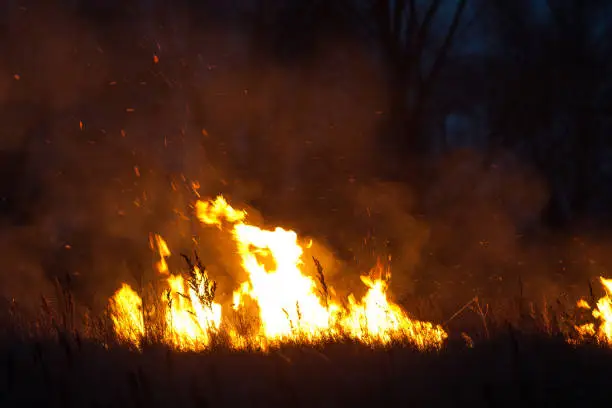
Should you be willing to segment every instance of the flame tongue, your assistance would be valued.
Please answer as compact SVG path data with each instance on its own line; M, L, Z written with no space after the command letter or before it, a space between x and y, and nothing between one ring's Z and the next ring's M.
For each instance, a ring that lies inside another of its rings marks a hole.
M321 336L329 325L329 316L316 293L316 285L311 278L303 275L300 270L302 249L297 243L297 234L277 227L274 231L266 231L250 225L236 224L233 231L238 247L238 251L242 259L242 265L249 275L249 285L241 285L242 288L251 287L248 291L239 293L239 298L245 295L256 301L260 309L261 329L263 335L270 339L281 339L298 335L310 339ZM275 269L269 271L257 260L257 253L269 253L275 262Z
M240 312L246 309L247 298L253 301L258 310L256 334L246 338L235 329L227 330L232 346L239 348L251 343L265 348L269 345L289 341L312 342L349 337L368 344L385 344L395 339L410 342L421 348L440 347L447 335L442 328L427 322L422 322L411 320L399 306L388 301L386 293L389 274L379 263L376 268L379 278L362 277L362 282L369 288L365 296L358 302L351 294L345 307L333 299L322 299L315 281L301 271L303 249L298 243L298 238L295 232L278 227L273 230L265 230L245 222L247 213L231 207L223 197L219 196L211 202L198 201L195 206L197 218L203 223L221 228L229 223L243 269L248 273L248 280L242 283L234 293L234 310ZM211 333L217 332L221 326L221 306L202 295L210 294L210 282L205 272L196 268L191 277L189 292L185 294L184 278L180 276L170 276L167 281L171 291L167 297L166 332L165 340L176 347L195 349L205 347L210 343ZM157 236L155 240L161 260L156 266L161 274L168 270L164 259L171 254L161 236ZM115 303L123 301L126 295L119 292L114 297ZM116 331L121 334L126 328L116 324ZM262 258L271 258L273 266L268 265ZM139 302L132 297L126 301Z
M144 335L144 320L142 312L142 301L136 292L134 292L130 286L124 283L111 300L110 306L111 316L115 330L119 339L131 343L138 344Z

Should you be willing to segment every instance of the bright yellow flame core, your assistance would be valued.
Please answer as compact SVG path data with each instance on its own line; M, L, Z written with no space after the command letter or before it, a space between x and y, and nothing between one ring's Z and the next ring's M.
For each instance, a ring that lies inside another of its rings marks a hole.
M197 350L204 348L211 343L210 333L218 330L221 322L221 305L214 303L209 306L205 306L199 299L198 294L192 287L185 291L185 283L183 277L179 275L169 277L168 282L170 289L170 294L171 302L167 307L167 311L165 315L165 321L166 327L164 339L170 344L180 349Z
M604 287L605 295L598 300L596 305L592 312L592 316L598 321L598 325L591 323L584 324L576 327L577 332L581 336L595 337L598 342L612 346L612 279L607 279L600 276L600 281ZM590 305L585 300L581 299L577 304L578 308L591 309Z
M264 349L270 346L293 341L310 343L345 338L353 339L366 344L387 344L394 340L411 343L422 349L440 347L448 336L440 325L413 320L398 306L387 299L389 272L379 264L376 268L379 278L375 279L365 276L360 279L369 289L361 300L357 301L353 295L343 304L330 297L335 293L331 287L327 293L321 293L314 279L302 273L302 250L295 232L278 227L273 230L266 230L245 223L246 212L233 209L220 195L212 202L198 201L195 206L197 217L202 223L222 228L223 221L232 225L232 233L243 268L248 273L248 280L242 283L233 295L233 312L246 311L247 297L258 307L257 327L254 333L244 334L231 327L226 330L231 345L237 349L249 345ZM200 286L196 291L191 284L186 294L184 278L180 276L170 276L167 281L171 292L164 298L167 308L164 340L179 349L202 349L209 345L213 334L219 333L222 326L222 310L219 304L203 300L210 291L210 285L205 272L195 270ZM111 300L115 303L132 302L121 309L130 310L143 303L133 291L128 298L124 293L130 286L124 285ZM161 236L156 236L155 242L161 259L156 265L160 273L168 269L164 259L171 254ZM135 338L124 334L128 329L125 323L114 326L120 338L136 344ZM273 267L266 266L259 260L269 256L274 262Z
M134 290L128 285L124 283L121 287L115 294L111 300L110 309L114 327L119 339L131 343L138 344L144 335L144 320L142 312L142 300Z
M223 196L218 196L216 200L207 202L199 200L196 203L196 212L199 219L203 224L216 225L221 228L223 219L230 223L233 223L241 221L246 217L246 211L236 210L229 205Z
M297 243L297 234L277 227L274 231L266 231L250 225L236 224L233 231L244 269L249 273L249 282L240 286L242 290L234 294L235 304L241 305L243 296L248 296L257 302L260 310L261 334L272 340L280 340L298 334L309 340L320 336L329 326L329 315L316 294L316 283L309 277L302 274L300 270L302 249ZM256 254L269 253L275 261L276 269L269 271L257 260Z

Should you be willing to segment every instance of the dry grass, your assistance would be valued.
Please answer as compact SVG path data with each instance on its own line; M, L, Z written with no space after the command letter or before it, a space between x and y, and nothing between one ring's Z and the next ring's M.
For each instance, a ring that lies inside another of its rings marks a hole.
M567 343L567 338L575 335L574 326L590 317L575 310L571 303L561 298L537 303L519 294L511 299L486 299L476 297L447 317L445 325L451 336L443 350L423 352L397 342L384 348L370 348L346 339L307 345L299 341L270 348L267 353L258 352L255 344L241 351L231 349L222 333L215 335L209 348L203 352L177 352L163 345L159 333L164 331L163 322L147 319L148 328L139 351L117 342L108 313L97 316L88 313L78 314L68 287L58 282L58 301L53 304L43 297L38 312L28 312L12 301L2 312L0 328L0 406L120 407L304 406L338 407L343 406L511 406L600 404L606 400L607 379L612 366L612 351L586 339L579 347ZM406 307L424 315L419 317L444 321L441 310L433 308L431 299L421 299ZM249 338L255 322L237 312L231 324ZM319 263L317 270L322 293L326 293L325 275ZM189 267L203 267L198 260ZM146 295L143 289L143 299L160 298ZM214 292L205 294L213 299Z

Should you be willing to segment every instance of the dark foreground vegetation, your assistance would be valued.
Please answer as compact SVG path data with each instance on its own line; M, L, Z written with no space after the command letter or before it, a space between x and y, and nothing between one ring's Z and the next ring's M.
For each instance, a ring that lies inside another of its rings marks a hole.
M441 350L419 351L406 344L396 344L386 347L370 347L348 340L316 345L289 344L263 352L231 350L222 336L213 336L213 344L204 352L177 351L161 344L154 326L148 326L140 350L119 343L108 311L95 316L81 313L71 291L58 282L58 293L53 303L41 296L41 307L35 310L24 308L13 300L0 309L0 349L0 407L46 406L69 407L201 407L234 406L290 407L466 406L473 407L572 406L601 404L608 400L607 386L612 368L612 348L603 345L594 338L579 338L575 326L592 321L591 312L578 309L559 298L551 305L543 306L523 296L522 285L515 299L473 299L445 319L443 309L432 307L432 300L402 305L408 310L416 310L419 317L442 323L450 337ZM590 301L595 304L599 291L590 286Z
M195 407L234 406L288 407L433 406L507 407L530 406L591 406L608 401L607 386L612 365L612 350L590 345L570 346L561 338L523 335L510 331L473 348L450 345L440 352L423 353L402 347L374 350L354 344L336 344L319 347L286 347L266 354L233 352L221 349L201 354L174 352L159 346L148 346L140 353L120 347L105 348L98 343L75 339L55 341L27 340L5 337L0 341L0 406L7 407L43 406L72 407Z

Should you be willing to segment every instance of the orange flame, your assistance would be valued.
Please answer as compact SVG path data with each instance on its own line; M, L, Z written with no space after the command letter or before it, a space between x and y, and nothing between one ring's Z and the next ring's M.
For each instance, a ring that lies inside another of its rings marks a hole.
M577 305L579 308L592 309L592 316L596 319L597 323L588 323L575 327L578 333L582 337L594 337L598 342L612 346L612 279L607 279L600 276L600 281L604 287L605 295L598 300L596 305L593 309L584 299L579 300Z
M160 259L155 265L157 271L162 274L168 274L169 272L168 266L166 260L171 254L168 246L164 239L160 235L154 234L150 234L150 247L153 249L157 248L157 250L160 256Z
M112 321L113 321L114 327L119 339L137 345L144 335L144 321L142 311L142 301L136 292L132 290L130 286L124 283L120 289L115 294L111 300L110 308Z
M295 232L278 227L272 230L267 230L245 223L247 212L233 209L220 195L213 202L197 201L195 207L197 217L203 224L216 226L221 230L225 224L231 226L231 233L248 280L240 284L233 294L233 313L248 314L250 305L256 307L255 330L249 334L239 333L236 327L226 326L229 342L233 348L243 348L249 345L263 349L286 342L310 343L348 338L367 344L387 344L394 340L410 343L421 349L441 347L447 335L441 326L411 319L399 306L389 301L387 295L390 272L379 263L374 270L379 278L360 277L369 290L360 301L350 294L346 302L339 302L333 289L326 287L322 294L316 281L303 273L302 249ZM212 302L210 296L214 289L205 272L195 269L186 295L183 276L170 276L167 281L170 289L165 299L167 307L165 342L181 349L202 349L210 344L212 334L218 333L221 327L222 305ZM161 260L155 265L160 273L169 273L165 258L171 255L166 243L158 234L151 239L152 247L156 247ZM140 299L122 297L125 286L112 298L116 304L123 301L141 304ZM133 329L118 325L114 325L120 338L135 341L122 333Z
M221 320L221 306L215 302L208 306L200 300L199 293L191 287L185 292L185 283L182 276L176 275L168 278L168 283L170 287L170 300L167 304L167 309L165 320L167 327L165 339L168 343L180 349L200 350L209 345L211 340L211 332L215 332L219 327Z
M198 350L203 349L210 344L211 334L218 330L221 322L221 305L205 299L211 290L212 284L206 273L195 266L187 286L182 275L169 275L166 281L168 289L160 298L163 311L163 322L165 326L162 337L165 342L179 349L185 349ZM130 286L124 283L111 300L111 314L118 339L138 346L144 334L144 319L142 311L142 300L138 294L132 290ZM166 242L160 235L152 234L150 238L150 244L152 248L157 249L160 259L154 264L159 274L168 275L169 271L166 259L171 253Z

